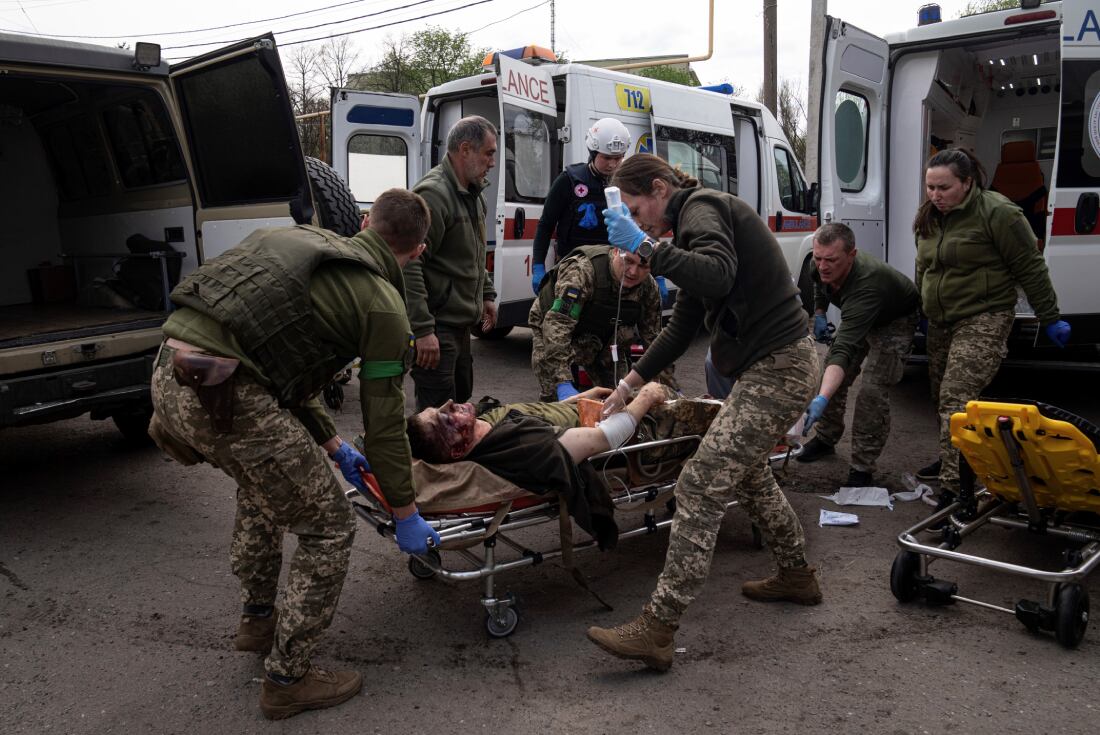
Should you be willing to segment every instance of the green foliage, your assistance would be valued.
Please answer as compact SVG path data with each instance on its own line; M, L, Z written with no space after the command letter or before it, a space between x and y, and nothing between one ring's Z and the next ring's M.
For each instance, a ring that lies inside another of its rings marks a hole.
M1019 0L969 0L960 13L960 17L965 17L990 12L1002 10L1019 8L1020 4Z
M689 71L677 67L669 66L656 66L636 70L636 75L644 77L689 86L697 86L698 82Z
M399 39L389 38L384 42L382 58L359 78L361 87L369 90L413 94L423 94L433 87L448 81L476 74L481 70L481 64L488 50L472 48L465 34L433 26L411 34L403 34Z

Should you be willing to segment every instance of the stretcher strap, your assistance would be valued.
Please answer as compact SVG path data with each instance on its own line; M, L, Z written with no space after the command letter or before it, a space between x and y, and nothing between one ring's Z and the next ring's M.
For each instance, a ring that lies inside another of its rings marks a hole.
M512 500L502 502L482 535L476 538L460 540L459 539L445 540L438 546L442 550L452 550L468 548L483 542L483 540L490 537L496 533L500 525L512 508Z
M576 583L595 598L607 611L614 611L613 607L604 600L593 590L589 586L580 570L574 566L573 561L572 521L569 515L565 498L560 492L558 496L559 512L559 531L563 565L570 573Z

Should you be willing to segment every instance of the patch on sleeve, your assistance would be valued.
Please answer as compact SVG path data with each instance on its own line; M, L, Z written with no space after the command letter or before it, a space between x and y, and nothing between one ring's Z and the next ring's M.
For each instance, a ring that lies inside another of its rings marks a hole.
M576 287L566 287L565 293L554 301L551 310L568 316L574 320L578 318L581 312L581 305L577 303L581 293L580 289Z

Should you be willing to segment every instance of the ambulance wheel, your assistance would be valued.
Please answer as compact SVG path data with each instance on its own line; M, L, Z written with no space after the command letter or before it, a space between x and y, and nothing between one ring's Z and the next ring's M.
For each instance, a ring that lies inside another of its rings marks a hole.
M1088 622L1089 612L1089 599L1087 591L1079 583L1064 583L1059 586L1056 596L1055 617L1055 636L1059 643L1066 648L1076 648L1083 639Z
M917 596L919 590L917 578L920 568L920 556L914 552L906 550L900 550L894 560L891 568L890 583L891 591L899 602L905 603L913 601Z
M497 638L504 638L510 636L515 630L518 624L519 616L516 610L512 606L500 608L498 614L488 613L486 619L486 629L490 637Z
M472 334L480 339L487 340L499 340L504 338L512 331L513 327L511 326L493 328L487 331L481 329L479 324L472 328Z
M421 560L418 556L410 555L408 558L408 568L411 574L416 578L420 580L428 580L434 578L437 573L435 568ZM439 552L434 549L429 549L426 553L422 555L428 557L433 565L437 567L441 565L441 558Z
M318 159L306 156L304 160L313 200L314 207L320 226L345 237L355 236L360 230L361 216L357 202L348 187L335 171L329 165Z

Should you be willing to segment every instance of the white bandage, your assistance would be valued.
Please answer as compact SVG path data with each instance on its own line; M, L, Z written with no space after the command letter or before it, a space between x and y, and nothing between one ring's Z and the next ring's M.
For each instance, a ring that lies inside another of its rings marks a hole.
M636 420L626 411L614 414L598 423L597 427L603 432L608 442L610 449L617 449L627 442L633 434L636 426Z

